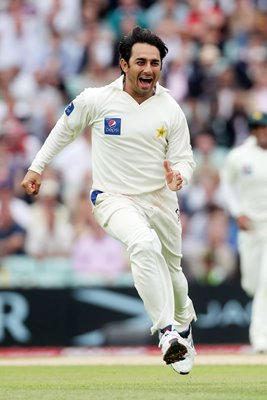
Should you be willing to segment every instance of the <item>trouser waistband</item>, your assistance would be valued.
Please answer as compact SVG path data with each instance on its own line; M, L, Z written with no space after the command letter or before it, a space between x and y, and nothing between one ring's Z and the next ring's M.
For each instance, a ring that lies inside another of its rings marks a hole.
M90 197L91 199L91 203L92 201L93 205L95 205L97 197L99 194L103 193L103 192L98 190L94 190L94 192L93 190Z

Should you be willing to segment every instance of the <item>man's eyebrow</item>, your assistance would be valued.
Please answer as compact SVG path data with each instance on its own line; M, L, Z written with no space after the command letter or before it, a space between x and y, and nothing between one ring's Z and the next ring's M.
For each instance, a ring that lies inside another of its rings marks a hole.
M158 58L154 58L150 60L149 58L142 57L138 57L137 56L136 61L144 61L149 60L153 62L155 61L160 62L160 59Z

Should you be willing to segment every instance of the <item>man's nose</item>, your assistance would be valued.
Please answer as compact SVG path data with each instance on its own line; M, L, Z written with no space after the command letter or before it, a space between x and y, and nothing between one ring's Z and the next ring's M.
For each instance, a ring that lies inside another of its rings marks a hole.
M152 71L152 66L150 62L148 62L145 64L144 71L144 72L148 72L147 73Z

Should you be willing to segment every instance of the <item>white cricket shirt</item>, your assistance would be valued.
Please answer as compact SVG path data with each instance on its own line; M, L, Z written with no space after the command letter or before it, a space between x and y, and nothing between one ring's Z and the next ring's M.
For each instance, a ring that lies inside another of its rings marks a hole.
M163 188L166 184L163 163L164 159L169 159L173 170L179 170L184 179L185 183L191 178L195 164L193 158L188 127L184 114L177 103L161 85L157 84L155 95L139 104L127 93L123 89L123 78L122 76L110 84L101 88L89 88L84 90L65 110L33 161L29 169L41 174L45 167L60 150L75 139L78 134L88 125L92 127L92 160L93 188L105 192L125 194L138 194L150 192Z
M221 175L222 183L226 194L226 198L230 213L235 217L241 215L245 215L255 222L260 222L267 221L267 151L258 146L255 141L250 137L244 144L230 151L228 155L223 169Z

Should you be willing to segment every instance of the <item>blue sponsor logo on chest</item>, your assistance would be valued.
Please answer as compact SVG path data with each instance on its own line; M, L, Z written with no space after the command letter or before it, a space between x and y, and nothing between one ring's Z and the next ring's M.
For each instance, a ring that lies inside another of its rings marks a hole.
M65 113L68 117L74 109L74 105L72 101L65 109Z
M104 123L104 133L107 135L120 135L121 133L121 118L105 118Z

